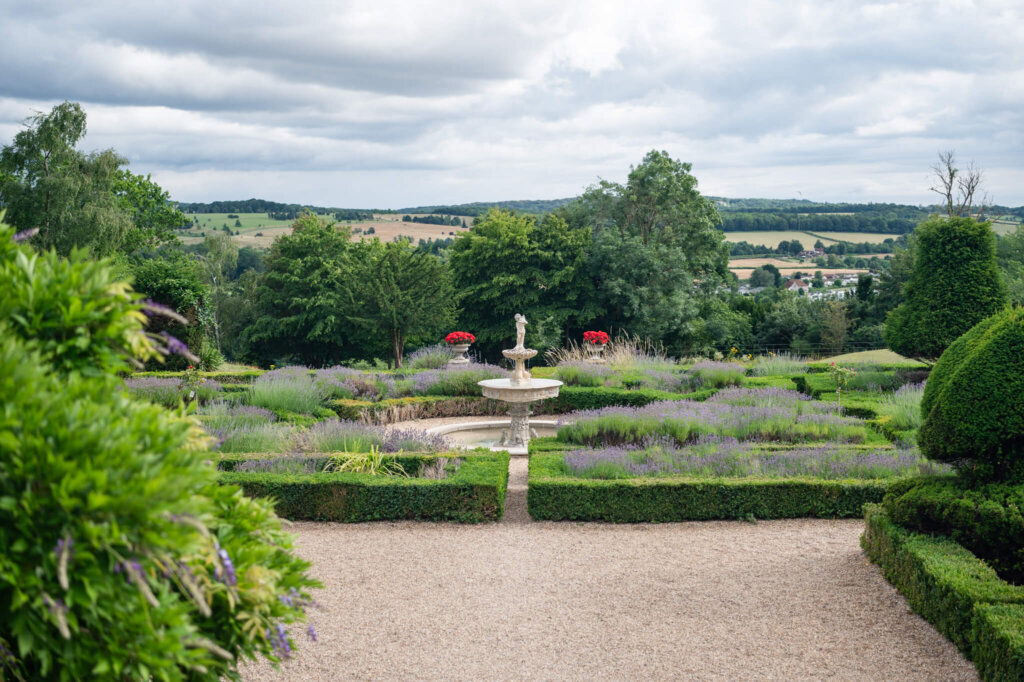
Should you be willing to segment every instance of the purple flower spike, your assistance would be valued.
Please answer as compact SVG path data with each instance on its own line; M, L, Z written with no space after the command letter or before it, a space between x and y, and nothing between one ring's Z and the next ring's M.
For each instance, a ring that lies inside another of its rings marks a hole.
M237 585L237 578L234 565L229 555L226 550L221 548L222 549L218 549L218 555L220 558L224 568L223 575L223 582L229 586L233 586ZM219 569L215 572L219 574ZM220 575L216 576L220 579Z
M307 629L307 634L311 641L315 642L319 641L315 630L313 626L309 625Z
M39 228L32 228L16 233L13 237L13 242L24 242L30 239L39 232Z

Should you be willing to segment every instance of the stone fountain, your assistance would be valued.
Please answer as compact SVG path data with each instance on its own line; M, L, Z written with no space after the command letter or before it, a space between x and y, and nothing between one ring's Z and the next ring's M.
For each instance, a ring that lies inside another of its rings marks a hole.
M511 454L526 454L532 433L529 420L530 414L530 403L544 399L556 397L562 385L561 381L549 379L533 379L525 366L525 361L536 356L538 351L524 347L525 328L528 321L522 314L515 314L517 335L515 348L502 351L503 355L514 362L514 368L510 378L483 380L478 383L485 397L509 403L510 424L508 429L504 430L497 447L508 450Z

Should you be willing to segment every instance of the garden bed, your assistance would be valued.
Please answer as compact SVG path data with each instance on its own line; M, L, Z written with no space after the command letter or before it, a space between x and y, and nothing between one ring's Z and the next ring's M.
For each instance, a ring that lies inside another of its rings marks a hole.
M630 523L725 519L747 520L810 517L860 517L864 503L882 501L888 481L759 478L689 477L628 478L607 480L576 478L564 471L564 455L560 453L532 454L529 465L528 512L537 520L605 521Z
M394 458L406 475L335 472L323 472L324 466L334 458L327 455L315 455L295 464L302 473L280 473L260 470L259 461L270 459L265 455L238 455L222 458L219 463L221 483L239 485L247 496L273 498L278 515L293 520L352 522L400 520L452 521L470 523L499 520L503 514L508 474L508 453L461 453L457 455L400 455ZM427 467L443 474L422 475ZM254 470L243 471L246 463L255 463Z

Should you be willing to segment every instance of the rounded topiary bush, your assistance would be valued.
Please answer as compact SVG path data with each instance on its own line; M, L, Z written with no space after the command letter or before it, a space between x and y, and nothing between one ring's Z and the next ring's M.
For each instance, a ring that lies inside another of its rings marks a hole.
M1024 369L1021 365L1024 354L1024 309L1017 308L1002 312L980 323L953 343L941 357L928 381L922 403L925 420L918 434L918 441L925 455L932 459L953 463L962 471L985 479L1024 480Z

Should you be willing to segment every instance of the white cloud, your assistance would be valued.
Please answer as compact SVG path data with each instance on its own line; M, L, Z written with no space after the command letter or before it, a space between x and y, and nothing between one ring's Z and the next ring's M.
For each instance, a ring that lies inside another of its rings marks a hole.
M185 201L255 196L328 205L394 207L417 204L573 195L600 176L618 180L653 147L691 162L705 192L733 196L799 196L835 200L928 202L927 169L939 149L950 149L986 168L991 191L1001 203L1024 204L1024 20L1018 2L774 2L570 1L324 2L28 3L0 0L0 141L8 141L25 117L64 99L81 101L90 115L87 148L115 148Z

